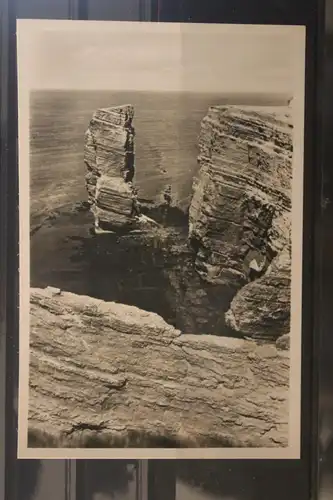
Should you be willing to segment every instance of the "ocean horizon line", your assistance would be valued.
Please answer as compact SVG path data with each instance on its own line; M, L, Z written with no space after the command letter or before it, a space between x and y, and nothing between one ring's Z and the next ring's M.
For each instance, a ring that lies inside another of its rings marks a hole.
M292 97L292 93L278 92L274 93L270 92L265 93L261 92L229 92L214 90L210 91L182 90L183 89L177 90L172 89L168 90L157 90L115 89L95 89L53 88L32 88L29 93L62 93L66 92L85 93L122 93L127 94L131 93L152 94L182 94L205 95L220 95L224 97L246 97L269 98L279 98L287 100Z

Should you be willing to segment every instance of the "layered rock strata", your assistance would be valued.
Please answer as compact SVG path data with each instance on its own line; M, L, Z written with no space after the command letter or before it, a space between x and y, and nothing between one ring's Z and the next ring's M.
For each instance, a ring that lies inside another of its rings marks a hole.
M134 139L135 133L133 125L134 109L130 104L121 106L100 109L95 112L91 120L85 136L85 145L84 160L88 171L86 175L86 185L88 193L88 197L95 220L96 227L121 228L133 225L135 213L135 194L132 184L134 173L134 162L135 156Z
M189 214L189 238L196 254L195 267L202 280L213 285L227 285L240 290L232 302L226 317L227 324L233 329L245 335L268 339L289 333L291 262L290 257L291 235L291 190L293 145L292 140L293 127L288 107L213 106L202 121L199 143L199 172L194 184L194 192Z
M289 358L287 351L278 350L274 345L257 347L252 341L211 336L183 335L157 315L132 307L49 289L32 289L31 295L29 435L35 446L83 447L124 446L198 447L196 446L279 447L288 445L288 404Z
M290 276L291 272L291 267L290 244L286 248L275 257L264 275L253 281L245 285L236 295L233 299L226 315L226 322L233 330L255 339L275 340L278 338L289 334L290 326L291 282Z
M289 333L290 314L291 258L291 220L292 134L293 130L289 108L279 107L228 106L212 106L202 122L199 140L199 173L194 183L193 196L189 212L189 242L195 259L186 253L175 258L166 251L165 276L170 285L166 293L179 325L187 332L246 336L270 341ZM167 208L162 218L157 214L137 217L139 210L145 210L136 199L131 181L134 174L134 129L132 125L134 110L131 105L96 111L86 134L85 162L89 171L86 178L89 198L97 227L116 229L140 227L147 235L152 231L153 240L157 238L153 220L156 216L157 225L168 223Z

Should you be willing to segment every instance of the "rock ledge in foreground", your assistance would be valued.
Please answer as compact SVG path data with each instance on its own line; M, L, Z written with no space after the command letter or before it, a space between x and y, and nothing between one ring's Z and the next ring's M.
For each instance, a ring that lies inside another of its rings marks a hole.
M31 345L29 426L30 444L34 446L89 447L196 447L202 446L247 447L282 447L288 445L288 404L289 360L288 351L279 350L273 345L258 346L252 341L206 335L183 335L157 315L131 306L107 302L54 289L31 289Z

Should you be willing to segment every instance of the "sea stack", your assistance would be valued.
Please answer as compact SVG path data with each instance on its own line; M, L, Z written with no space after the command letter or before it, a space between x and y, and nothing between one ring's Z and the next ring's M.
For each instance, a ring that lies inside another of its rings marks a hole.
M88 171L86 175L86 185L88 193L88 199L95 218L95 229L108 229L115 230L133 226L135 219L135 196L132 182L135 171L135 148L134 143L135 131L133 126L134 108L131 104L121 106L99 109L94 114L85 135L85 147L84 160Z
M202 280L207 283L235 286L239 289L226 315L227 324L242 335L265 338L268 331L271 338L289 333L291 264L290 254L291 242L291 191L293 146L292 137L293 128L289 107L212 106L202 121L199 139L199 171L193 187L194 192L189 213L189 239L195 254L195 267Z

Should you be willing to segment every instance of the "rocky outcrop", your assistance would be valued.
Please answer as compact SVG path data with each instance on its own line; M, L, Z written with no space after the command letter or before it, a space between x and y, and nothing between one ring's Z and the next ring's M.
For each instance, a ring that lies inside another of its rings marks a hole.
M245 335L257 339L274 340L289 333L290 327L290 310L291 294L290 271L290 246L287 246L272 262L264 275L253 281L245 285L236 295L232 301L229 310L226 314L226 318L227 324L237 332L241 332Z
M134 139L135 132L132 123L134 115L134 108L130 105L98 109L92 117L85 138L85 149L84 160L88 171L86 177L86 185L88 193L88 197L95 220L95 228L121 228L134 226L135 218L135 194L132 184L132 180L134 176L134 160L135 156Z
M31 290L29 436L34 446L89 447L144 447L195 447L200 446L279 447L288 445L288 408L289 354L271 345L257 346L254 342L206 335L200 336L182 334L157 315L132 307L48 288Z
M175 252L164 246L165 242L159 241L162 226L173 239L172 227L179 218L166 198L160 206L148 204L136 199L131 181L134 174L134 130L132 124L134 113L132 105L96 111L86 134L85 160L88 168L87 187L97 228L117 230L138 228L146 235L142 243L148 250L143 252L137 234L133 234L131 245L137 247L137 257L147 261L147 252L153 252L154 270L157 266L155 253L160 253L159 268L163 274L165 299L157 307L157 300L151 298L152 309L177 326L187 333L246 336L271 341L289 333L290 313L290 228L292 153L292 126L289 107L270 107L228 106L213 106L202 121L199 143L199 173L194 183L193 196L189 212L189 240L191 252L184 250L183 235L174 238ZM129 302L141 307L141 297L154 293L151 284L151 269L147 274L141 266L140 273L150 284L140 296L140 277ZM110 239L111 247L104 252L107 257L103 268L113 268L112 256L117 254ZM119 300L123 302L125 298L123 291Z
M194 184L194 192L189 214L189 236L192 247L196 253L195 267L202 280L207 283L235 287L238 291L226 315L227 324L239 333L249 336L268 339L289 333L290 301L290 248L292 155L293 151L292 136L292 126L289 108L279 107L213 106L203 120L199 140L199 172Z

